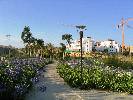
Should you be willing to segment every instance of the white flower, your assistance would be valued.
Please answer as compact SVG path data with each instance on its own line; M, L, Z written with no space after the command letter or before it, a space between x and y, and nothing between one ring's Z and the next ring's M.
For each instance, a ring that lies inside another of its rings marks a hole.
M133 74L130 72L125 73L129 76L131 76Z

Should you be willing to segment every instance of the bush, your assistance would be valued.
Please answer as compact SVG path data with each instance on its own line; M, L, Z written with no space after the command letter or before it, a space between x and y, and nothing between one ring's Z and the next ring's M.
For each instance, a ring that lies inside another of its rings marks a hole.
M124 61L120 60L117 56L109 56L108 58L104 58L103 61L105 65L112 67L112 66L118 68L118 67L124 69L133 69L133 63L130 61Z
M119 71L121 70L115 69L115 70L110 68L110 67L97 66L97 65L99 63L100 65L100 62L95 61L97 62L97 64L95 64L94 63L93 67L88 67L90 68L84 67L83 70L83 79L81 79L80 67L78 66L74 68L72 68L66 64L59 64L57 67L57 71L62 78L63 78L65 82L67 82L70 86L79 88L82 87L84 88L82 89L91 89L89 88L98 89L103 89L115 91L122 92L133 93L133 74L129 72L127 72L123 70Z
M43 59L32 58L28 59L14 59L12 60L8 63L4 62L6 63L0 63L0 99L13 100L15 99L12 98L16 98L15 100L20 100L24 98L24 96L29 90L33 85L34 82L38 80L35 79L38 79L41 71L46 64L51 63L51 61L49 60Z

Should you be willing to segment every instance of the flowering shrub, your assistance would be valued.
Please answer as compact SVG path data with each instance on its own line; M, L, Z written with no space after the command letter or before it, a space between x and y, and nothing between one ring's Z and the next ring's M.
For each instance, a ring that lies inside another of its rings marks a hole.
M91 59L91 62L93 62L92 66L88 67L84 66L83 69L82 80L81 77L80 66L77 65L77 66L73 68L70 66L66 64L62 63L57 66L57 70L59 74L70 86L74 87L78 87L78 88L82 87L84 89L88 89L92 88L97 89L103 89L115 91L122 92L133 93L133 74L124 70L115 69L108 66L104 66L104 64L100 61L93 59Z
M21 100L24 96L24 94L28 92L28 91L32 86L32 85L38 81L39 81L39 76L41 72L42 71L44 66L50 62L49 60L43 59L31 58L29 59L16 59L9 61L11 62L5 63L1 63L0 66L0 99L13 100L15 97L15 100L18 99L16 100Z

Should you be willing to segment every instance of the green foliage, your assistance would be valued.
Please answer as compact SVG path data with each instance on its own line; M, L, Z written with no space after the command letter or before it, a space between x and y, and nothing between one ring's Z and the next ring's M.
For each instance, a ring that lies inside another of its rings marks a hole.
M121 70L116 69L112 69L108 66L104 68L104 67L99 65L101 65L100 63L102 62L94 61L93 64L94 62L93 66L88 68L86 67L83 68L83 81L81 81L81 77L80 68L81 67L77 66L74 68L72 68L66 64L60 64L57 66L57 70L59 74L70 86L80 88L80 87L84 87L84 89L91 89L89 88L98 89L103 89L110 90L114 91L121 92L133 93L133 74L131 72L127 72L123 70L119 71Z
M62 40L66 40L69 45L70 45L72 39L72 35L70 34L65 34L63 35L62 36Z
M104 53L108 53L108 49L104 49Z
M43 56L43 53L44 43L43 39L37 39L35 36L34 38L32 34L29 26L25 26L21 34L21 39L23 40L24 44L26 44L25 48L26 52L29 56L29 57L33 56L37 56L35 55L37 54L41 56Z
M30 31L30 27L29 26L25 26L23 31L21 35L21 39L22 39L24 43L29 43L33 40L32 33Z
M120 62L120 61L117 57L113 56L112 57L110 56L107 58L106 58L103 60L105 64L109 66L113 66L118 67L118 66Z
M129 55L129 51L123 51L123 55L128 56Z
M77 87L80 86L81 82L81 78L79 77L81 77L79 68L71 69L70 66L69 66L66 64L62 64L57 67L58 71L58 72L63 79L71 86L73 87Z
M127 69L133 69L133 63L130 61L124 61L120 59L116 56L110 56L107 58L103 59L103 61L105 64L106 65L111 67L112 66L116 67L116 68L120 67L118 68Z
M28 89L31 89L36 80L34 79L38 79L39 82L40 72L41 74L44 69L43 69L47 64L52 63L52 61L48 59L42 59L32 58L30 59L11 59L10 62L1 62L0 65L0 99L10 100L14 100L13 98L17 98L15 100L22 100L18 97L24 98L25 94L30 90Z
M43 39L36 39L36 43L41 47L45 46L44 45L44 43Z
M60 44L61 48L60 49L63 53L66 49L66 48L65 44L61 43Z

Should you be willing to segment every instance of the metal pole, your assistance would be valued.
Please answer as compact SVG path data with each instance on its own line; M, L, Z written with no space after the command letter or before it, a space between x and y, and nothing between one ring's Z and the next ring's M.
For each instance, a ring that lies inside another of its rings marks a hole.
M9 60L10 58L10 46L9 48Z
M80 54L81 66L80 65L81 69L81 81L83 81L83 75L82 77L83 69L82 62L83 64L82 59L83 59L82 54L83 50L82 52L82 41L83 35L83 31L81 31L79 32L80 36L80 45L81 51L80 49Z
M8 38L9 44L9 53L8 51L9 55L9 60L10 58L10 39L11 35L10 34L5 36Z
M83 82L83 65L82 67L83 63L82 59L83 60L82 54L83 56L82 52L83 54L82 47L82 42L83 34L83 30L87 30L85 28L87 27L83 25L80 25L75 27L79 30L81 31L79 31L80 37L80 50L81 48L80 53L80 58L81 62L80 60L81 66L80 64L81 70L81 82ZM83 84L81 84L81 88L83 88Z

